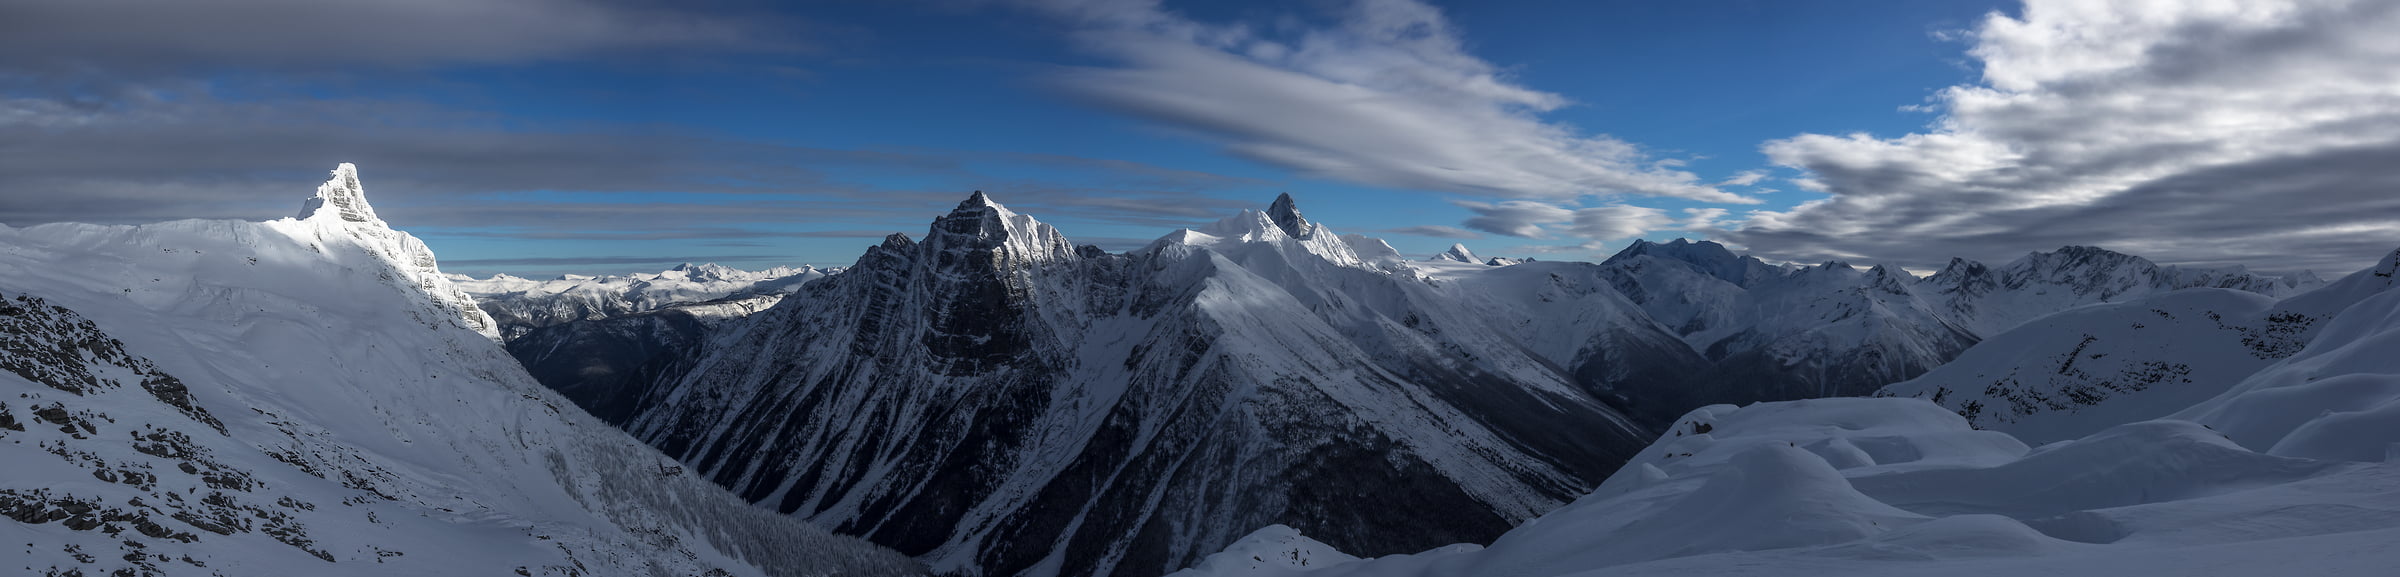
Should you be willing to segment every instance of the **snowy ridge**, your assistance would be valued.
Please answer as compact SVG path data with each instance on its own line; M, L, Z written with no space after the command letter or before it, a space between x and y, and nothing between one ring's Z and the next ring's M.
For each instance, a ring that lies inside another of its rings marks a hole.
M536 329L577 321L601 319L659 309L671 305L709 301L740 295L782 295L797 289L798 285L840 272L840 268L820 269L812 266L776 267L760 271L748 271L711 263L701 264L688 263L654 274L588 276L567 274L552 280L531 280L500 273L484 280L450 274L450 281L477 300L481 308L495 318L505 339L511 342Z
M910 574L920 571L906 559L746 505L695 476L676 471L669 459L578 411L527 377L496 345L471 300L448 289L429 251L376 219L346 164L297 219L263 222L189 220L131 227L62 224L0 229L0 373L0 436L10 474L0 481L0 531L22 547L9 569L33 574L244 575L332 574L717 575Z
M1885 385L1925 375L2003 328L2076 307L2137 298L2203 281L2271 295L2288 294L2313 283L2218 270L2196 272L2155 266L2139 258L2079 246L2032 255L1999 271L1961 260L1942 273L1921 280L1888 265L1862 269L1839 261L1810 266L1775 265L1737 254L1716 242L1677 240L1664 243L1637 241L1602 263L1533 262L1498 268L1468 265L1456 258L1409 263L1422 276L1507 326L1551 360L1579 376L1579 383L1654 428L1690 409L1707 404L1868 394ZM1681 342L1686 353L1658 343L1659 332Z
M2322 281L2306 271L2288 278L2257 275L2238 269L2193 269L2159 266L2141 258L2092 247L2068 246L2053 252L2035 252L1998 268L1959 258L1925 280L1928 295L1951 309L1960 321L1979 334L1993 335L2052 312L2083 305L2126 301L2150 294L2186 288L2228 288L2275 297L2289 296L2321 287Z

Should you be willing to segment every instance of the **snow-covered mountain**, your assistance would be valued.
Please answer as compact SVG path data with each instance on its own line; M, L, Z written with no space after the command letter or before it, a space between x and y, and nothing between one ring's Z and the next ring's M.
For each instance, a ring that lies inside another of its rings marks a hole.
M934 222L922 241L895 233L846 271L806 285L770 309L724 327L681 379L646 390L627 428L752 501L911 553L940 570L989 575L1157 575L1181 567L1263 525L1284 523L1356 551L1389 553L1496 535L1583 492L1647 437L1555 365L1418 275L1380 240L1340 235L1303 217L1288 197L1197 230L1182 230L1124 255L1075 246L1055 229L976 194Z
M549 280L532 280L500 273L484 279L452 274L447 279L477 301L497 322L501 336L511 342L536 329L579 320L595 320L658 309L670 305L708 301L739 295L779 296L795 290L799 285L840 271L804 265L799 267L776 267L760 271L747 271L719 265L686 263L655 274L615 275L565 275Z
M1527 262L1531 262L1535 259L1527 258L1495 257L1487 258L1480 257L1462 243L1454 243L1449 249L1428 259L1437 262L1449 262L1469 264L1480 264L1488 266L1507 266Z
M263 222L189 220L138 226L52 225L0 229L0 435L0 513L13 575L733 575L911 574L922 570L902 556L749 506L635 440L580 412L529 378L492 340L493 323L440 274L430 250L376 218L352 167L344 164L295 218Z
M2011 280L1962 298L1942 292L1956 276L1920 279L1890 267L1772 265L1707 242L1636 243L1604 263L1481 261L1462 245L1431 261L1406 261L1380 240L1334 233L1302 216L1290 196L1201 229L1179 231L1125 255L1074 246L1055 230L977 195L935 223L923 242L894 234L846 273L827 277L748 319L705 321L673 311L562 325L519 339L514 349L545 382L750 499L914 554L940 568L994 575L1135 574L1173 569L1264 524L1284 524L1356 553L1385 554L1494 534L1589 486L1634 429L1653 433L1695 406L1863 394L1939 367L1984 337L1971 327L2005 324L1977 314L2068 308L2148 292L2084 290L2091 278L2200 278L2091 248L2032 255ZM1376 499L1456 512L1435 524L1382 507L1336 512L1359 498L1333 486L1365 475L1416 491ZM2209 282L2271 292L2298 285L2267 277L2209 272ZM2012 291L2097 296L2020 299Z
M1885 387L1878 395L1927 398L1961 413L1978 427L2006 431L2035 443L2080 437L2115 423L2161 417L2222 393L2247 376L2299 352L2335 316L2351 306L2390 289L2392 271L2400 267L2400 251L2374 266L2326 286L2279 300L2249 292L2202 288L2156 293L2116 303L2079 308L2038 319L1991 338L1950 363L1917 378Z
M1454 243L1449 249L1432 257L1433 260L1470 264L1485 264L1484 260L1479 257L1462 243Z
M1594 268L1596 272L1561 273L1568 277L1598 274L1653 321L1679 338L1705 360L1686 379L1650 380L1656 387L1622 393L1625 398L1651 400L1636 416L1657 423L1701 404L1868 394L1883 385L1913 378L1949 361L1983 339L2044 315L2084 306L2126 300L2192 286L2226 286L2269 296L2285 296L2317 286L2312 275L2287 279L2237 271L2161 268L2144 259L2087 247L2067 247L2052 253L2034 253L1996 271L1970 261L1956 261L1942 272L1921 280L1888 265L1863 270L1840 261L1807 267L1781 266L1738 255L1714 242L1677 240L1665 243L1638 241L1597 266L1577 263L1538 263L1531 265L1571 269ZM1552 360L1584 373L1577 359L1553 356Z
M2221 269L2162 267L2142 258L2091 247L2069 246L2050 253L2035 252L1996 269L1975 261L1955 259L1939 272L1925 279L1922 294L1947 308L1966 326L1979 334L1994 335L2053 312L2089 304L2121 302L2152 294L2187 288L2225 288L2282 298L2314 289L2325 284L2312 273L2304 272L2286 277L2255 275L2239 268Z

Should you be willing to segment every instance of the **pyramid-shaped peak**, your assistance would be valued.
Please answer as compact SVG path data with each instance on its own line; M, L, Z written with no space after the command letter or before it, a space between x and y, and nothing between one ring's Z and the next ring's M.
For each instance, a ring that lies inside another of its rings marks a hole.
M1435 260L1443 260L1473 264L1485 264L1485 261L1479 258L1462 243L1454 243L1448 250L1435 256Z
M976 190L965 200L960 203L956 210L962 211L989 208L997 208L1004 209L1006 208L993 200L982 191Z
M1306 238L1311 232L1312 226L1301 213L1289 192L1279 194L1268 210L1269 218L1289 236L1296 238Z
M321 213L345 222L382 224L367 201L354 163L340 163L331 173L331 178L320 186L315 195L305 201L298 218L304 220L318 218Z

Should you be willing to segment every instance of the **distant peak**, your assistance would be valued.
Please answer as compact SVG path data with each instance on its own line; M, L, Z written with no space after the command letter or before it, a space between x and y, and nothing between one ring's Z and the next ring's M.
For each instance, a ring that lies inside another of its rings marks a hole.
M2106 260L2113 261L2133 259L2137 257L2098 247L2082 245L2066 245L2048 254L2080 261L2085 260Z
M1434 259L1473 264L1485 264L1485 261L1479 258L1462 243L1455 243L1446 251L1436 255Z
M1017 215L978 189L949 213L935 219L934 229L975 236L1006 237L1009 226L1006 221Z
M1311 225L1304 217L1289 193L1280 193L1268 210L1269 218L1289 236L1296 238L1305 238L1310 234Z
M1928 282L1945 283L1956 283L1967 282L1971 279L1982 279L1990 274L1991 270L1987 266L1980 262L1954 256L1944 268L1927 278Z
M1722 245L1712 241L1693 241L1683 238L1676 238L1664 244L1638 238L1605 262L1612 262L1644 255L1654 255L1704 266L1717 266L1723 263L1738 261L1740 257Z
M970 197L960 203L956 210L960 211L975 210L986 208L1005 208L995 201L991 200L984 192L977 190L972 193Z
M350 163L342 163L330 172L331 178L320 186L315 195L305 201L297 217L302 220L316 219L321 213L347 222L381 224L365 197L355 165Z

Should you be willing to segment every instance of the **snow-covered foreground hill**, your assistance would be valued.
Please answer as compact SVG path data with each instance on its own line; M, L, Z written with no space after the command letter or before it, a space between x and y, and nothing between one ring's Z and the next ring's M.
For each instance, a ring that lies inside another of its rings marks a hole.
M564 275L550 280L533 280L500 273L482 280L464 275L446 275L449 281L476 300L479 306L493 317L502 337L511 343L532 330L576 321L594 320L737 296L767 304L805 283L841 271L810 266L772 268L760 271L747 271L719 265L686 263L655 274L613 275Z
M2320 289L2278 302L2247 294L2203 289L2153 295L2125 305L2079 309L2038 321L1977 347L1959 362L1977 361L1987 346L1997 358L2037 359L2092 371L2074 382L2095 383L2106 370L2139 370L2149 361L2094 363L2122 353L2189 360L2193 374L2253 371L2195 386L2176 377L2108 388L2101 410L2056 412L2077 419L1991 421L2054 437L2078 428L2090 431L2036 446L2004 431L1978 429L1952 408L1910 397L1844 398L1712 406L1693 411L1589 495L1514 529L1486 546L1458 545L1411 554L1359 560L1283 526L1261 530L1175 577L1289 576L1498 577L1637 575L2388 575L2400 556L2400 425L2400 309L2400 291L2391 291L2395 259ZM2058 335L2085 328L2115 345L2100 355L2089 340L2056 343ZM2069 359L2025 352L2042 343L2083 347ZM2137 336L2137 323L2187 338ZM2259 362L2253 351L2269 351L2282 360Z
M908 558L750 506L535 384L492 340L493 323L441 275L423 244L384 225L367 205L353 169L345 164L296 218L265 222L181 221L131 227L60 224L0 229L0 403L0 539L11 552L0 573L35 575L894 575L920 571Z

